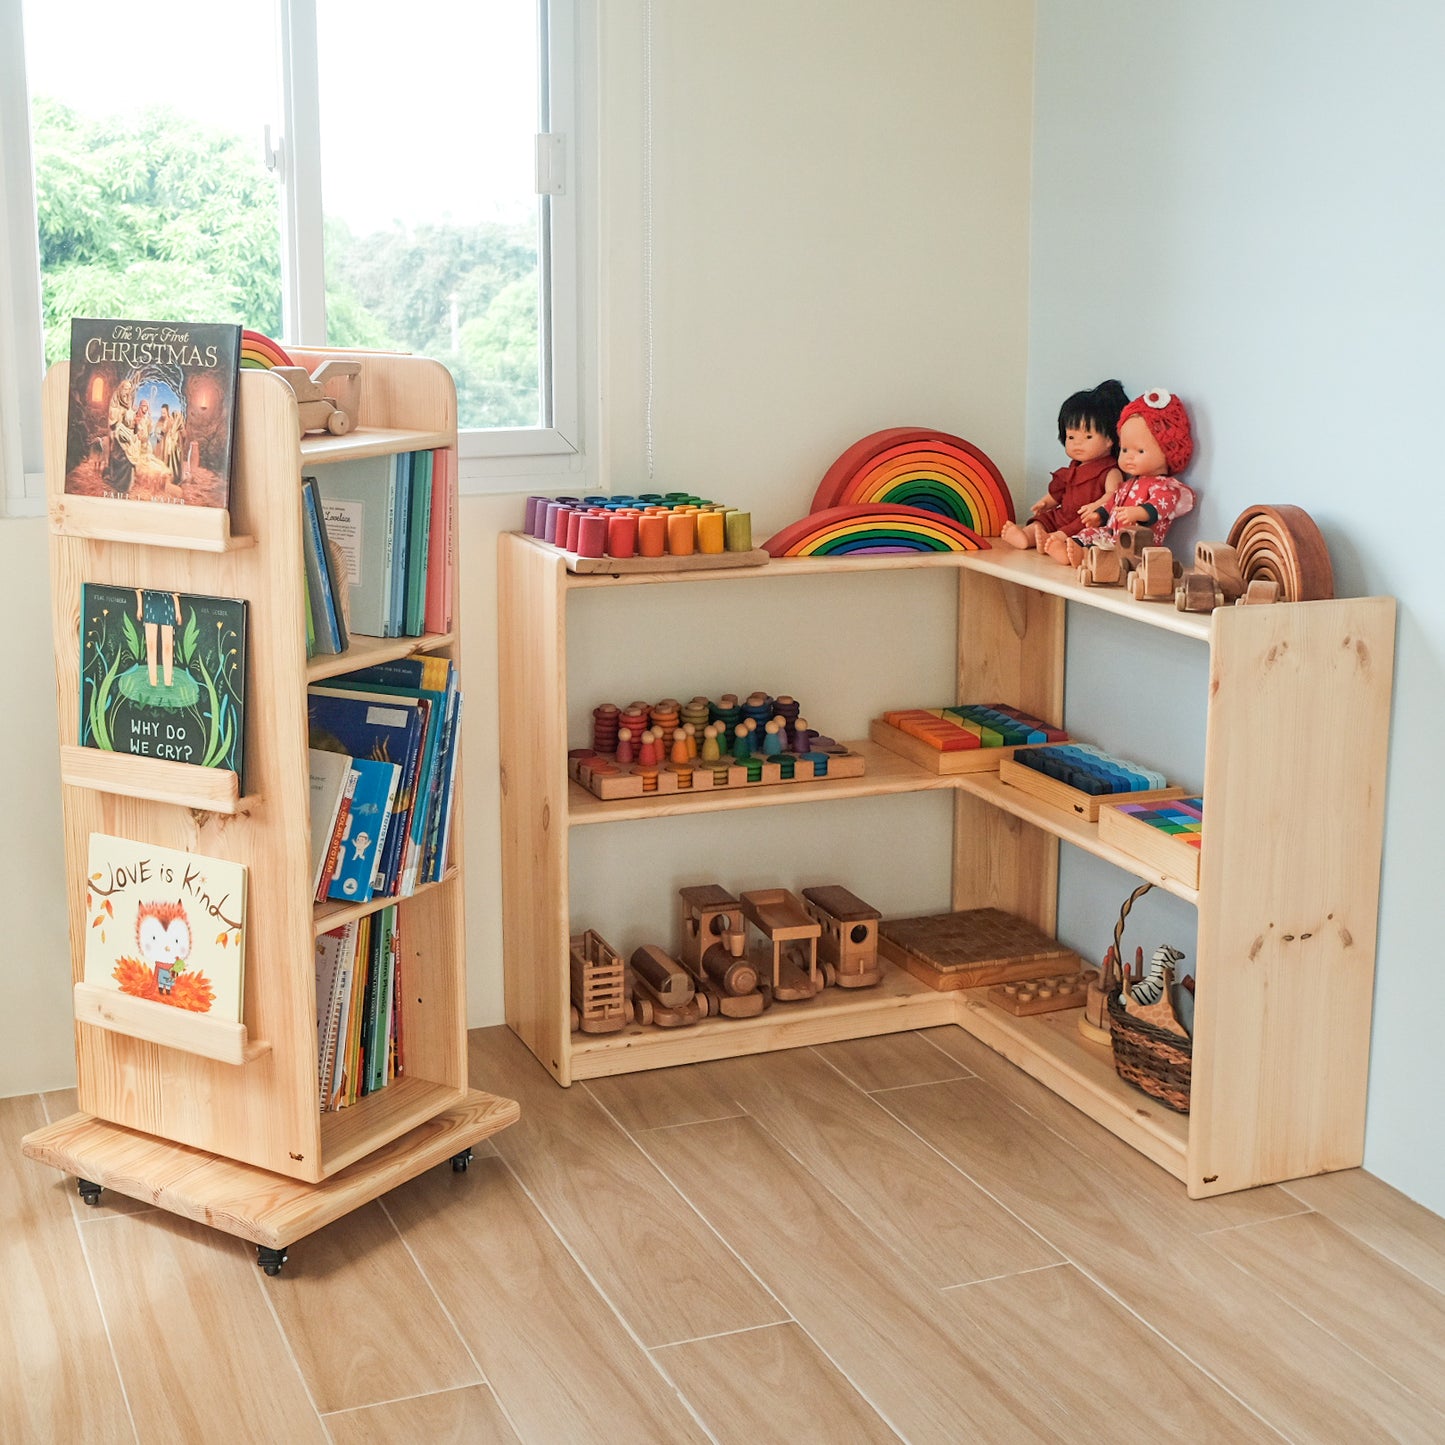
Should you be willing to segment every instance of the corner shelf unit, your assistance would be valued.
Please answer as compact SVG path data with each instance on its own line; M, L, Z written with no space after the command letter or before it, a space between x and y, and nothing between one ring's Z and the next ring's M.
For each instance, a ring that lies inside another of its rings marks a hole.
M300 476L344 458L456 446L455 390L444 367L422 358L367 354L358 429L343 438L300 436L294 392L276 376L246 369L240 378L229 529L180 507L158 506L170 525L148 535L129 511L141 503L97 501L81 516L64 490L69 367L52 367L44 391L51 528L51 574L73 979L78 986L76 1037L79 1113L26 1138L27 1155L277 1248L502 1128L518 1116L516 1104L468 1088L460 812L451 833L452 865L444 878L399 901L383 897L353 908L313 904L310 887L307 682L417 651L459 658L456 634L390 639L356 637L345 655L306 659ZM80 589L88 581L248 599L244 796L232 773L78 748ZM238 1039L189 1040L171 1008L84 987L84 873L91 832L102 832L242 863L249 869L243 1019ZM339 921L398 902L403 942L405 1073L385 1088L338 1112L320 1112L313 940ZM322 356L297 352L297 364L314 367Z
M1393 598L1369 598L1221 609L1199 616L1076 583L1072 571L1024 552L776 560L762 567L681 574L570 575L557 551L516 533L499 542L499 590L504 943L507 1022L559 1082L950 1023L961 1026L1182 1180L1193 1198L1359 1165L1362 1154L1395 619ZM767 585L773 577L946 568L957 574L958 700L999 699L1046 718L1063 716L1066 602L1093 607L1208 647L1210 673L1204 785L1209 811L1198 889L1181 885L1099 838L1097 825L1069 816L984 774L937 775L866 741L846 744L868 757L868 774L856 780L604 803L567 778L566 603L571 592L684 582ZM1083 1040L1072 1012L1017 1018L986 1003L986 989L938 992L893 969L877 989L827 992L807 1005L778 1005L753 1020L708 1019L691 1028L574 1036L569 1030L569 829L614 821L939 789L954 793L951 909L1000 907L1055 931L1059 842L1072 844L1195 905L1199 915L1191 1114L1179 1116L1116 1077L1109 1049Z

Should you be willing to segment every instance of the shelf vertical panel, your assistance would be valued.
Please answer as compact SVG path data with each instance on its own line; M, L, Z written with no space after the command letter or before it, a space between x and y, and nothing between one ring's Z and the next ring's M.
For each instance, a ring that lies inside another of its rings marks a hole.
M503 937L506 956L505 1009L508 1024L563 1085L571 1083L568 962L568 795L566 719L566 577L562 559L506 532L499 537L498 575Z
M1395 625L1394 599L1370 598L1216 610L1213 627L1205 779L1208 819L1201 861L1199 948L1187 1186L1194 1197L1359 1165L1362 1160Z
M979 572L959 570L958 702L1000 702L1018 707L1052 722L1061 720L1064 690L1065 601L1059 597ZM1057 909L1058 840L1051 835L961 790L956 794L953 847L953 909L997 907L1022 917L1052 933Z
M262 799L252 810L232 816L66 785L62 787L73 981L84 975L84 870L89 834L97 831L238 862L249 868L243 1020L251 1037L268 1040L272 1051L237 1067L102 1029L76 1025L78 1092L81 1109L107 1121L312 1182L321 1177L309 899L292 882L308 875L305 661L302 617L299 469L275 466L275 458L299 455L294 395L279 379L255 371L242 374L232 486L232 524L255 535L258 545L217 554L52 534L50 542L60 738L79 737L79 597L84 582L249 599L246 688L246 790ZM69 367L61 363L46 377L47 483L52 503L62 496Z

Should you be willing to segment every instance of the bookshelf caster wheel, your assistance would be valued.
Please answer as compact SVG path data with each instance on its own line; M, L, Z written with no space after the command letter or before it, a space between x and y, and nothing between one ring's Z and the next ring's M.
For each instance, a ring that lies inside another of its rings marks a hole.
M98 1206L104 1187L86 1179L77 1178L76 1185L78 1195L87 1206L93 1207Z
M473 1157L472 1149L469 1147L451 1158L451 1168L454 1173L466 1173Z
M277 1277L288 1258L288 1252L286 1248L275 1249L264 1246L257 1246L257 1261L258 1265L268 1277Z

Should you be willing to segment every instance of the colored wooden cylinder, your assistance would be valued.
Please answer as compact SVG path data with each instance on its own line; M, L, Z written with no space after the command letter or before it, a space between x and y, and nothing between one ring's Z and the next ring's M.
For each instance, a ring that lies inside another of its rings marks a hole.
M615 514L606 519L607 541L607 555L624 559L636 554L638 538L638 519L635 515Z
M580 526L584 514L580 509L574 508L567 514L565 535L561 544L569 552L577 552L580 533Z
M723 516L715 512L699 512L696 518L696 527L698 551L704 554L719 554L725 550L725 528Z
M751 518L750 513L731 509L725 516L726 540L726 550L739 552L752 550Z
M637 520L638 532L638 550L643 557L660 557L665 554L667 539L667 518L660 514L643 515Z
M600 515L587 515L580 519L576 547L571 549L586 557L601 557L606 553L608 538L608 518Z
M676 556L692 555L695 549L696 525L692 512L673 512L666 517L667 529L667 546L670 554Z

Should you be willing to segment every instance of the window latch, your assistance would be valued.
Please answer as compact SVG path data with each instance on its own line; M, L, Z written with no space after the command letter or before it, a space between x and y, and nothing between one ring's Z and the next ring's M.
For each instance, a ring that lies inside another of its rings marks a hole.
M271 126L267 123L264 127L262 157L267 170L277 176L278 180L285 180L285 138L278 135L273 143Z
M566 195L566 166L565 135L561 133L538 133L536 137L536 171L535 190L538 195Z

